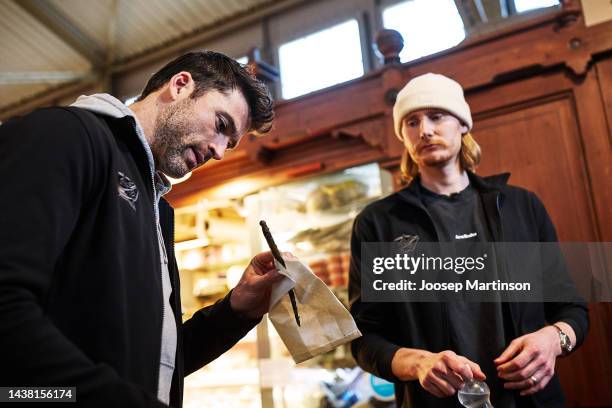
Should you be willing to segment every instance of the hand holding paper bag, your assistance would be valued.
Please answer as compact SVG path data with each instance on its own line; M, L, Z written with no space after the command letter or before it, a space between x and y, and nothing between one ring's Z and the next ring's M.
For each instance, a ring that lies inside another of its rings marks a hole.
M297 259L284 255L286 269L275 260L278 272L286 277L274 285L270 298L269 318L292 356L295 362L299 363L330 350L361 336L351 315L326 285L313 274L311 270ZM286 293L293 288L296 296L301 324L301 328L297 325L290 300Z
M233 310L238 313L249 319L259 319L268 311L271 292L274 284L285 279L276 269L273 256L271 252L262 252L253 258L244 272L240 280L232 292L230 299L230 303Z

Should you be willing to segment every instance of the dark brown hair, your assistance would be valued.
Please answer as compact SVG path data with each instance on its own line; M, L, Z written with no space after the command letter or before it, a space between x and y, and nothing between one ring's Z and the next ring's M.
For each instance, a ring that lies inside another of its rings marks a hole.
M237 89L241 91L245 98L249 107L250 119L250 126L249 131L254 131L258 133L267 133L271 128L274 117L273 104L269 90L263 83L255 78L245 67L226 55L211 51L200 51L185 54L171 61L153 75L149 80L138 99L140 101L164 85L176 74L182 71L186 71L190 73L195 83L195 88L190 97L194 100L212 89L221 92L227 92L233 89Z

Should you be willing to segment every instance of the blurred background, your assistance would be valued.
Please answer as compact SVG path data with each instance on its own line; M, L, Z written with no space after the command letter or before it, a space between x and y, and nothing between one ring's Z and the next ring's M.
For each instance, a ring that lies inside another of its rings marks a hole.
M265 218L281 250L293 251L347 304L349 240L353 217L368 203L405 186L398 174L402 147L393 134L392 107L398 90L411 78L430 71L447 75L463 84L475 121L473 133L484 153L479 175L512 172L510 182L536 192L550 212L562 242L612 242L611 186L612 84L612 2L605 0L174 0L0 0L0 122L43 106L70 104L80 95L107 91L129 104L136 98L150 75L174 57L191 50L208 49L222 52L249 66L269 86L275 98L277 118L273 132L263 137L248 136L221 162L210 163L176 182L168 198L176 209L176 253L180 269L185 320L198 309L223 297L236 283L251 256L266 248L257 223ZM372 406L393 407L393 386L357 368L346 346L296 366L271 325L265 320L226 354L186 379L185 407L290 408ZM591 333L581 350L557 364L570 407L612 407L612 305L595 301L591 303ZM589 279L593 299L612 284L606 275ZM607 271L611 259L597 259Z

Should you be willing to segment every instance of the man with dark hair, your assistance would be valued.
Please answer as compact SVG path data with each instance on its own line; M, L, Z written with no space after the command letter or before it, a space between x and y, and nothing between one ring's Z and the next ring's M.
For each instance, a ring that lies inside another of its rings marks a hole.
M282 277L275 269L270 252L253 257L237 286L221 301L194 314L193 318L182 324L178 272L173 250L173 209L161 196L171 189L167 176L179 178L213 158L219 160L249 131L264 133L270 130L273 118L272 101L266 87L234 60L215 52L193 52L175 59L153 76L138 101L129 108L108 93L80 97L72 106L42 109L0 125L0 171L5 181L0 188L0 348L0 386L75 386L78 406L129 407L182 406L183 377L218 357L252 329L267 311L271 286Z
M378 376L394 383L399 407L461 407L455 395L468 380L486 380L491 390L492 405L496 408L533 407L564 407L564 397L554 369L557 357L566 355L583 343L588 330L588 310L585 303L573 295L569 301L529 302L480 302L460 299L452 302L367 302L362 299L362 279L369 271L362 271L362 242L450 242L454 243L511 242L557 242L555 229L543 205L533 192L507 184L509 173L482 178L473 173L481 158L480 148L470 133L473 124L470 110L459 83L442 75L430 73L413 78L398 94L393 111L395 132L406 148L401 163L402 176L412 182L406 188L367 206L355 219L351 244L352 257L349 284L350 309L363 336L352 343L352 351L359 365ZM574 292L574 287L556 255L544 272Z

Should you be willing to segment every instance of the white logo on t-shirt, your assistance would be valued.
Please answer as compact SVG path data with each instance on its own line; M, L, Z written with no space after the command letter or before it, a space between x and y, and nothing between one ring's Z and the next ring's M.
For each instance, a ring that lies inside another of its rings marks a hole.
M455 235L455 239L465 239L472 238L477 236L477 233L475 232L466 234L459 235Z

